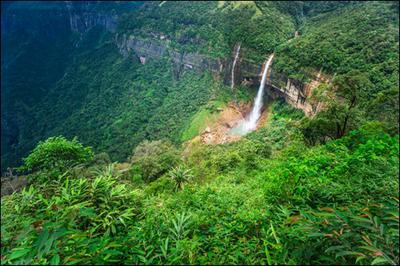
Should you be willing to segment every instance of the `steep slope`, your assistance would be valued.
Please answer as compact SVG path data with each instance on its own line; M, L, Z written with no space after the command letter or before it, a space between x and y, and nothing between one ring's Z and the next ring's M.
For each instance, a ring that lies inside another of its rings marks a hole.
M171 62L161 57L150 61L143 66L138 63L138 53L124 59L117 54L114 31L118 28L117 35L140 36L145 39L164 31L166 45L175 51L177 58L189 51L195 51L212 58L225 58L230 52L230 47L242 40L252 52L254 58L261 59L258 55L273 48L277 42L286 38L293 32L293 24L289 16L280 19L282 23L274 23L271 18L283 15L273 7L262 13L254 3L237 5L225 4L219 7L215 2L189 3L184 4L169 2L162 5L152 2L142 4L113 3L102 5L96 2L84 3L54 3L48 5L36 1L28 4L13 3L3 8L4 18L2 25L4 32L3 52L7 51L2 64L3 76L7 77L2 84L2 99L7 101L2 104L2 169L9 165L16 165L25 154L40 140L50 135L61 134L68 136L77 136L86 144L93 145L96 150L109 151L114 159L122 160L130 154L133 147L146 138L167 137L175 141L180 139L182 128L200 105L206 103L208 88L220 86L208 77L196 77L196 73L189 74L181 79L175 80L175 61L172 75ZM262 43L247 37L249 30L254 31L253 36L276 41ZM232 34L233 20L243 19L240 27ZM266 27L274 31L265 31ZM177 70L183 73L184 69Z
M363 264L398 265L400 260L399 248L399 206L398 61L399 4L388 2L319 2L253 1L183 2L162 1L156 2L111 2L3 3L2 16L2 54L2 97L2 167L20 165L16 176L9 172L2 182L1 210L1 264L29 265L34 264L179 264L348 265ZM273 51L275 56L268 77L264 105L268 111L267 121L259 120L258 129L231 142L222 136L236 119L252 106L263 63ZM232 61L240 44L236 65ZM317 112L302 112L315 107Z
M210 88L221 88L223 83L230 85L232 52L238 43L242 46L235 76L235 84L244 84L249 80L256 87L261 66L268 54L275 50L276 55L272 67L273 73L271 82L292 98L289 103L309 111L311 104L301 105L314 87L303 83L310 81L311 74L319 72L331 78L354 68L367 75L374 86L362 105L364 110L373 110L370 115L374 119L384 120L393 125L398 121L398 103L397 99L398 41L396 5L392 3L304 2L287 3L283 2L162 2L130 3L126 2L101 4L96 2L43 4L37 1L30 4L14 3L3 9L3 41L2 83L2 169L9 165L15 166L38 141L55 134L78 137L84 144L93 145L96 151L109 151L113 159L124 160L141 140L166 137L178 143L191 118L208 100L221 94L218 89L209 94ZM293 91L284 91L290 85ZM377 50L371 50L376 46L382 47ZM294 39L296 30L300 35ZM367 20L362 19L368 13Z
M142 10L137 10L121 20L120 33L148 38L155 33L164 35L164 41L174 48L184 51L190 52L194 51L217 58L228 57L237 42L242 42L244 47L250 51L248 57L262 63L266 54L270 52L279 44L293 36L295 29L293 18L277 8L278 4L271 2L258 4L254 1L227 2L223 1L217 2L199 1L201 2L166 2L161 5L156 2L147 2Z
M297 129L302 113L283 102L275 102L272 107L272 116L265 128L251 133L237 142L224 145L195 145L181 154L183 173L173 169L152 182L146 182L148 176L137 167L156 167L171 150L158 154L151 154L162 146L162 142L148 143L141 150L144 161L131 164L118 164L90 163L71 168L64 174L51 178L52 172L40 171L29 176L33 181L29 189L3 197L1 202L2 264L107 264L111 263L126 264L311 264L349 264L378 262L395 265L399 263L398 184L398 135L393 137L386 134L378 123L371 123L341 139L310 148L305 146ZM177 182L177 173L187 181Z
M309 81L313 73L320 71L331 76L344 74L357 69L363 74L374 84L369 91L365 91L361 100L364 110L368 110L367 115L372 119L385 120L392 125L398 124L399 118L398 114L399 58L399 33L398 29L399 21L398 3L390 2L384 3L368 2L366 3L354 3L335 10L316 15L306 20L299 30L300 36L292 41L277 48L274 66L276 70L285 73L290 77L302 81Z
M2 40L1 95L1 143L2 169L9 164L14 164L26 152L19 152L15 149L19 146L21 126L31 119L32 115L29 109L36 105L55 82L63 76L65 69L70 62L68 55L73 48L69 38L69 23L65 16L66 9L59 9L57 4L52 6L56 9L48 8L37 12L24 8L18 8L18 2L4 7L2 1ZM13 9L14 4L17 7Z
M60 79L64 78L66 69L72 65L75 54L86 48L81 46L83 35L95 26L99 27L104 31L109 31L115 29L115 17L110 13L119 14L122 9L133 8L142 3L113 3L104 5L92 2L83 3L71 2L56 2L48 3L36 1L28 2L2 2L2 19L1 23L2 31L2 52L1 117L1 165L3 170L8 166L14 166L37 142L35 135L39 132L45 133L46 129L37 127L36 122L47 118L43 117L36 119L32 109L38 110L36 107ZM85 49L94 49L91 45ZM51 104L45 107L45 109L51 108ZM32 136L30 131L35 132Z

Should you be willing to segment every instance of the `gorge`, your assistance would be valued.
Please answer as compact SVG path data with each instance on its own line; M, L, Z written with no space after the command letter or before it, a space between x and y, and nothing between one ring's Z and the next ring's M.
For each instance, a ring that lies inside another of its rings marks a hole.
M168 55L173 63L174 74L177 78L181 72L191 70L199 72L210 71L217 77L222 80L233 89L235 82L243 82L248 79L252 80L252 85L256 86L260 84L259 75L262 69L262 64L249 63L244 58L243 62L238 61L240 50L240 44L236 45L233 58L220 59L216 60L197 53L182 53L169 49L167 44L154 39L138 40L125 36L119 37L117 35L115 41L121 52L127 58L131 50L137 58L157 59ZM315 115L315 110L313 110L307 100L313 88L322 82L328 82L329 80L322 81L320 77L316 76L310 82L306 83L290 78L283 74L275 71L272 65L271 76L267 85L268 89L273 90L274 95L283 95L287 102L297 108L301 109L308 115ZM307 91L303 91L305 87L309 87Z
M388 1L24 1L1 1L1 8L1 265L305 265L399 265L399 2Z

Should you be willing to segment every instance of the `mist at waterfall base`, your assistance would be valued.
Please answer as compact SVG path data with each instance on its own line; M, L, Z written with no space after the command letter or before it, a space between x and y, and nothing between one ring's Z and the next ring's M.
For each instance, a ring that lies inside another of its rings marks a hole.
M261 81L260 86L258 90L257 95L254 101L254 105L251 112L250 113L246 118L239 122L239 124L235 127L230 130L230 134L235 135L244 135L256 129L257 123L261 115L261 113L263 101L264 90L267 76L268 70L272 62L273 57L273 53L268 59L263 72Z

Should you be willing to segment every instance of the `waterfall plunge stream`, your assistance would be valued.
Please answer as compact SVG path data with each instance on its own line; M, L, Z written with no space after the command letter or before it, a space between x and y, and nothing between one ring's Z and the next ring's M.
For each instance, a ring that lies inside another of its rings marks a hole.
M263 102L264 89L266 81L268 70L272 62L273 57L273 53L268 59L265 65L264 72L263 70L262 78L259 89L257 95L255 99L253 108L250 114L235 127L231 130L231 134L238 135L244 135L256 129L257 122L261 115L262 104Z

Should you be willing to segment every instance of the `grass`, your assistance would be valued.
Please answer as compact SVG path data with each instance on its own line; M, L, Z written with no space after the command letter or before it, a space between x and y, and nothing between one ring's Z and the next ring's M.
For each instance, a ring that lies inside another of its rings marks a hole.
M218 116L218 113L213 112L213 110L209 108L206 107L197 112L193 117L189 125L185 130L182 135L181 139L183 142L191 139L198 135L205 129L208 124L215 122ZM214 102L212 107L217 108L219 108L223 107L223 103L218 101Z

